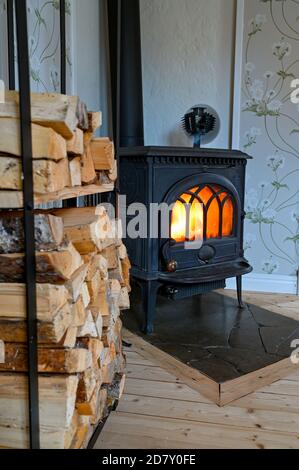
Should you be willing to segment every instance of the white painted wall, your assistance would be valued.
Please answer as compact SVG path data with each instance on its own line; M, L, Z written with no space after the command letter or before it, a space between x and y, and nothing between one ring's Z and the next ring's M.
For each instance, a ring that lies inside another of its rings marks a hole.
M82 101L86 103L89 109L99 110L101 98L100 93L100 53L99 49L100 35L100 6L98 0L88 0L88 2L80 0L75 0L74 33L74 87L75 91L80 97Z
M193 104L204 103L213 106L221 116L222 124L220 135L211 145L212 147L227 148L230 142L231 122L231 106L233 78L234 54L235 0L141 0L141 14L145 126L145 138L147 144L158 145L193 145L180 128L180 119Z
M88 2L80 0L73 0L74 5L73 32L73 38L74 50L73 48L74 74L73 83L74 91L87 105L89 110L101 110L103 114L103 124L101 131L101 135L108 135L110 124L110 115L109 117L110 106L108 92L108 54L106 44L105 5L103 1L95 0L88 0Z

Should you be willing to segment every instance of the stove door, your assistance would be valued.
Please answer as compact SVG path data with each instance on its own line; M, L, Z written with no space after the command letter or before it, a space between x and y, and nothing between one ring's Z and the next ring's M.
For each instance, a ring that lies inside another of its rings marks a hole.
M237 191L233 184L223 176L203 172L181 181L172 188L167 195L164 202L170 207L169 216L168 238L166 238L165 227L162 227L161 248L162 268L167 271L173 272L177 270L195 268L235 260L242 255L242 236L243 226L241 202Z

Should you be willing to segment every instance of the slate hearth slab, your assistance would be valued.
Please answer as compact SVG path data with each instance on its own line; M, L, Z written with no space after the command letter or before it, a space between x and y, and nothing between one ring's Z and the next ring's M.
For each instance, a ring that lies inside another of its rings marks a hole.
M236 300L215 292L175 302L159 296L156 310L155 333L151 336L145 336L140 333L143 318L139 291L134 289L131 299L131 310L124 315L124 325L132 334L131 339L163 366L168 369L191 386L221 406L241 397L290 374L297 368L290 360L292 339L299 339L299 322L253 305L246 305L243 310L239 309Z

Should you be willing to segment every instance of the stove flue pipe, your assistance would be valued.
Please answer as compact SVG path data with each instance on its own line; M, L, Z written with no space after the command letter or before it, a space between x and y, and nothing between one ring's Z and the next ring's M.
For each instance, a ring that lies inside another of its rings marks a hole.
M140 18L140 7L139 0L108 0L109 31L110 41L110 61L114 123L114 137L117 147L129 147L144 146L143 100L142 75L141 39Z

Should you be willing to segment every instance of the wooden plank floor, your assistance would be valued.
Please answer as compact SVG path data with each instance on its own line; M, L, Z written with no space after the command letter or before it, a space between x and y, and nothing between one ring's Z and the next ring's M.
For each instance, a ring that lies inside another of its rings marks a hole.
M149 360L135 349L127 349L127 378L125 392L121 400L117 411L111 414L97 443L96 449L193 449L226 448L275 449L280 448L299 449L299 372L246 397L240 399L227 406L220 408L180 381L173 375ZM245 300L299 320L299 297L264 294L247 294Z

